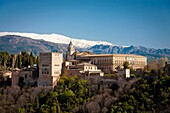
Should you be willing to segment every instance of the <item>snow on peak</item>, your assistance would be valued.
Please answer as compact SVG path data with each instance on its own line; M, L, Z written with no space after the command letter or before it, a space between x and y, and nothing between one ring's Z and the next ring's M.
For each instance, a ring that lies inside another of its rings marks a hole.
M73 45L77 46L75 47L85 48L90 47L92 46L101 44L106 45L114 45L108 42L102 41L92 41L81 39L70 38L65 36L53 33L51 34L44 34L28 33L12 32L0 32L0 36L11 35L15 35L19 36L28 37L34 39L43 39L43 40L55 43L68 44L69 44L70 41L72 41Z

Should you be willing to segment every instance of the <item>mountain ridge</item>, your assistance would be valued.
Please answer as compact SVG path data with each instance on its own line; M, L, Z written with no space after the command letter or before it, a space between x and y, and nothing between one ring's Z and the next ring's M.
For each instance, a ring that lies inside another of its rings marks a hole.
M165 57L170 58L170 49L160 49L148 48L141 46L132 46L126 47L118 46L102 45L96 45L92 47L88 49L88 50L98 54L102 53L107 54L135 54L139 55L146 56L150 59Z
M52 33L53 34L44 34L28 33L12 32L0 32L0 36L13 35L19 36L26 37L34 39L40 39L50 42L64 44L69 44L69 43L71 40L73 44L80 48L87 48L98 44L109 45L114 45L110 43L105 41L93 41L82 39L78 39L67 37L66 36Z
M46 52L57 51L62 52L66 51L66 48L62 46L68 46L64 44L62 45L50 42L49 42L42 40L37 40L26 37L17 36L13 35L7 35L5 36L0 36L0 50L2 51L6 51L12 54L17 54L21 52L22 51L32 52L31 51L36 55L38 55L40 51L41 52Z
M8 35L4 36L0 36L0 51L4 51L8 52L12 54L17 54L23 51L31 52L31 51L36 55L37 55L41 52L47 52L56 51L61 52L64 54L65 54L67 50L68 44L54 43L50 42L40 39L34 39L26 37L13 35ZM148 48L141 46L131 46L127 47L111 45L105 45L101 44L99 45L95 45L90 47L84 48L76 47L78 46L74 45L76 50L81 51L90 51L97 54L135 54L145 56L149 59L155 59L163 57L166 57L170 59L170 49L160 49Z

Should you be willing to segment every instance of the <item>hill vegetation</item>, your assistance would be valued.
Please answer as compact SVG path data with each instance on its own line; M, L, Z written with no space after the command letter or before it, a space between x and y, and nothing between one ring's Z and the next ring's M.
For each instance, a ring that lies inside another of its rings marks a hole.
M159 112L170 112L170 108L169 110L170 104L170 76L166 75L162 75L161 73L150 73L148 74L134 85L131 90L128 91L128 93L124 94L120 99L113 103L111 107L109 112L114 113L118 113L122 112L127 113L132 113L137 112L135 113L148 112L154 112L152 113Z
M154 71L154 70L150 72L145 72L145 75L141 75L141 77L129 80L126 84L119 87L115 85L110 87L104 88L101 83L98 90L92 91L89 84L84 80L80 80L77 76L73 77L62 76L54 90L52 91L48 88L37 87L31 88L24 88L20 89L19 87L0 87L0 111L4 113L11 113L9 112L18 113L67 113L69 112L76 113L132 113L150 112L151 113L161 113L170 112L170 75L165 75L163 71Z

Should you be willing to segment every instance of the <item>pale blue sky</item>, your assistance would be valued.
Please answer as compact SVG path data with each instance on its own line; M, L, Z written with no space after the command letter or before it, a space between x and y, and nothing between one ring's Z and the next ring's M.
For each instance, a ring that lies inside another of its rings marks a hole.
M0 31L21 32L46 33L56 33L75 38L79 38L91 40L101 40L110 42L114 44L126 46L132 45L143 46L153 48L170 48L170 0L0 0Z

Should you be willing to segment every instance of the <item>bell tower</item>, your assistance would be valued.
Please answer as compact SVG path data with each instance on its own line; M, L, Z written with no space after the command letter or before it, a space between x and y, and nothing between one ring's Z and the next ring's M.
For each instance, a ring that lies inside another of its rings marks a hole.
M68 55L72 55L75 51L74 47L72 43L72 42L71 40L67 49L68 51Z

